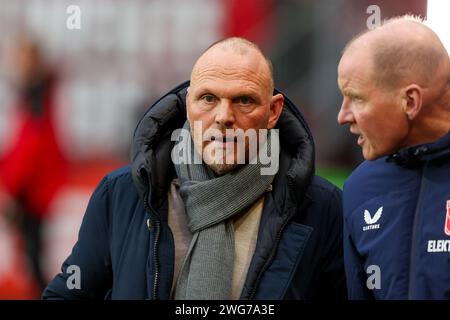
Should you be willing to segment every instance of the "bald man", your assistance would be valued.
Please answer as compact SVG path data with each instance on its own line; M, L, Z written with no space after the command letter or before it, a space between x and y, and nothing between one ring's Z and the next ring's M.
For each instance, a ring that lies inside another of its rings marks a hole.
M45 299L72 298L129 299L314 299L327 298L340 300L346 298L342 240L342 211L340 190L314 175L314 148L311 134L297 107L274 88L271 63L256 45L242 38L229 38L213 44L199 57L192 70L191 79L171 91L150 107L137 126L132 144L131 165L108 174L96 189L87 208L75 247L63 265L62 270L48 286L44 293Z
M358 136L357 141L366 160L349 177L344 186L344 257L350 298L359 299L369 298L382 299L450 299L450 76L450 60L447 52L436 34L418 19L408 16L393 18L377 29L366 32L352 40L346 47L338 67L338 85L344 97L337 121L342 125L348 124L352 133Z

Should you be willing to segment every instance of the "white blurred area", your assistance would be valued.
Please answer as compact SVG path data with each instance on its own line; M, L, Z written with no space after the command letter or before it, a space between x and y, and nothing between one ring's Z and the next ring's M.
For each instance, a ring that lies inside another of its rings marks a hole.
M447 51L450 55L450 18L449 20L450 12L450 1L438 0L428 0L427 5L427 25L433 29L437 34L443 43Z
M61 78L57 122L64 149L69 157L76 160L88 157L105 157L126 154L134 127L143 108L167 90L179 84L180 80L187 79L195 59L201 51L218 38L222 12L219 1L201 0L129 0L125 1L113 0L24 0L18 1L0 0L0 112L0 154L6 147L2 141L9 141L14 134L14 124L11 120L12 115L9 105L8 75L10 67L7 57L7 49L20 31L31 32L41 45ZM78 5L81 10L81 30L68 30L65 21L71 15L65 12L69 5Z

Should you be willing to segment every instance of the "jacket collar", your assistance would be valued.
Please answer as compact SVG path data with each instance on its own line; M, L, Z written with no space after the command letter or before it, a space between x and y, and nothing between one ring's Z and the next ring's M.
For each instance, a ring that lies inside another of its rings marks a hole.
M387 157L386 162L393 162L403 167L414 167L422 164L423 162L441 159L446 157L450 155L450 130L447 134L435 142L417 145L401 149L397 152Z
M133 180L141 198L148 207L157 211L165 203L167 191L171 181L175 175L174 167L171 160L171 151L174 146L170 136L174 130L182 127L186 120L185 98L190 81L186 81L166 94L149 108L139 122L134 132L130 156ZM281 161L287 162L280 158L280 169L273 183L286 183L288 187L286 198L280 192L279 196L288 200L291 204L301 201L315 171L314 162L314 144L311 132L298 108L285 96L283 110L276 127L280 134L280 145L282 150L290 159L283 170ZM276 89L274 93L280 93Z

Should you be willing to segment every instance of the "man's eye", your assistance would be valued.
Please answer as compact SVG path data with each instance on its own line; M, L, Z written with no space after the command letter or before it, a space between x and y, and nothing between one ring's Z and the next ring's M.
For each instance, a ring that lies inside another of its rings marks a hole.
M363 100L362 97L355 95L348 95L349 99L352 101L357 102L361 102Z
M208 95L204 95L202 98L203 101L209 104L209 103L213 103L215 100L214 96L212 95L206 94Z
M248 105L252 103L253 101L250 97L246 96L241 96L243 97L239 97L238 102L242 105Z

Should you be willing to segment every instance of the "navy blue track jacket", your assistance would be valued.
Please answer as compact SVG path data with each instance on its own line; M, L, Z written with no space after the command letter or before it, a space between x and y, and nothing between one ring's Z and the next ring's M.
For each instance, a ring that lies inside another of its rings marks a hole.
M436 142L403 149L396 154L373 161L366 161L355 170L346 182L344 188L344 252L349 298L354 299L450 299L450 133Z

